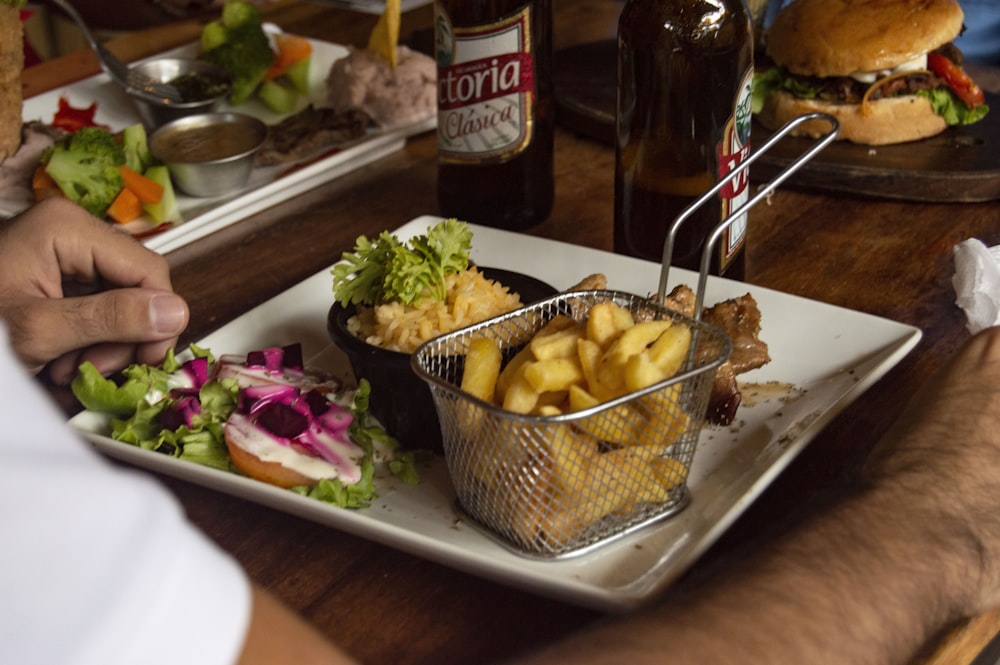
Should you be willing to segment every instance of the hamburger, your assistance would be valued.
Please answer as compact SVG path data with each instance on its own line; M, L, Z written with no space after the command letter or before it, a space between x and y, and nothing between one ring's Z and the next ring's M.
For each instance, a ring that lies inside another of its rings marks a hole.
M963 55L951 42L963 29L963 12L956 0L797 0L779 13L765 35L768 67L758 70L754 82L754 112L760 124L774 130L800 115L824 111L840 121L839 138L866 145L882 145L919 140L939 134L949 126L976 123L988 113L982 90L963 69ZM827 122L801 124L796 133L815 136L828 130Z

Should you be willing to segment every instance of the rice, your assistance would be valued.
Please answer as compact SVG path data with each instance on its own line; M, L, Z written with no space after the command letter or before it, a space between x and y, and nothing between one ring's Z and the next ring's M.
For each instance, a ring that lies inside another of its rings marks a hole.
M411 353L424 342L438 336L513 310L521 306L520 296L498 282L487 279L474 266L446 277L447 294L445 302L427 298L416 305L404 305L394 302L371 307L359 306L356 314L347 321L348 330L372 345L392 350Z

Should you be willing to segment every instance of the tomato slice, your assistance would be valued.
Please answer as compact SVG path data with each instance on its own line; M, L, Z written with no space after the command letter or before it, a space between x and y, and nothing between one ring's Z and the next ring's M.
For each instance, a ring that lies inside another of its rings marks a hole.
M985 99L983 91L961 67L939 53L929 53L927 63L930 70L942 78L957 96L971 109L983 104Z
M95 122L94 118L97 108L97 102L92 103L89 107L83 108L73 107L65 97L60 96L58 103L58 108L53 118L51 125L71 133L76 131L83 127L107 127Z

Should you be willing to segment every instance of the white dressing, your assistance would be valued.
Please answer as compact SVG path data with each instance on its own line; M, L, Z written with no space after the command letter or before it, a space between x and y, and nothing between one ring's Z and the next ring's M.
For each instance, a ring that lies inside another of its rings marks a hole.
M851 74L851 78L863 83L869 84L873 83L879 78L905 72L923 70L927 70L927 54L923 54L892 69L888 69L871 72L858 72Z
M360 463L364 454L362 449L345 437L341 440L318 428L310 428L311 438L318 444L325 445L330 452L331 462L309 454L286 439L280 439L256 426L243 414L233 413L226 424L227 436L231 442L262 461L277 463L286 468L297 472L315 481L325 478L337 478L346 484L357 483L361 476Z

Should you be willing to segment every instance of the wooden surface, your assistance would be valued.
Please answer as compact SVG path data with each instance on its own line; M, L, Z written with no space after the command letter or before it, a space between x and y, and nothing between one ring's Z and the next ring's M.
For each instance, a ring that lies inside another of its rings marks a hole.
M989 245L1000 244L1000 209L996 203L930 204L782 190L750 213L747 282L909 323L922 328L925 335L914 352L827 427L706 556L711 559L780 524L791 509L850 472L888 426L917 387L946 362L967 337L962 313L955 307L951 282L953 245L974 236ZM601 619L596 613L545 599L478 578L248 502L170 478L162 478L183 503L192 520L244 564L250 575L318 625L321 630L364 662L410 664L487 662L557 638ZM175 287L191 303L192 321L184 342L196 339L333 262L360 235L394 228L419 215L435 212L435 138L426 134L411 140L403 151L250 218L169 256ZM608 250L612 243L613 153L599 142L560 129L556 137L556 202L551 218L530 233ZM269 18L288 31L342 43L364 44L375 17L289 1L273 9ZM616 0L556 0L556 48L607 38L614 30L620 3ZM922 662L968 664L1000 626L1000 616L990 614L962 624L927 648ZM91 54L82 52L26 71L25 84L33 94L98 71ZM190 40L197 34L198 24L182 23L146 35L123 37L111 46L115 52L130 59ZM431 15L429 6L404 16L403 34L426 38Z
M973 125L949 128L939 135L925 140L888 146L870 147L839 140L830 146L794 175L791 181L794 185L822 191L908 200L939 202L994 201L1000 199L1000 111L1000 96L987 92L987 102L995 111ZM613 146L616 96L616 40L607 40L573 46L555 55L557 112L563 124ZM811 143L809 139L789 137L781 141L759 159L751 173L752 179L763 182L773 177L807 150ZM752 144L759 147L772 135L771 131L754 122L752 133Z

